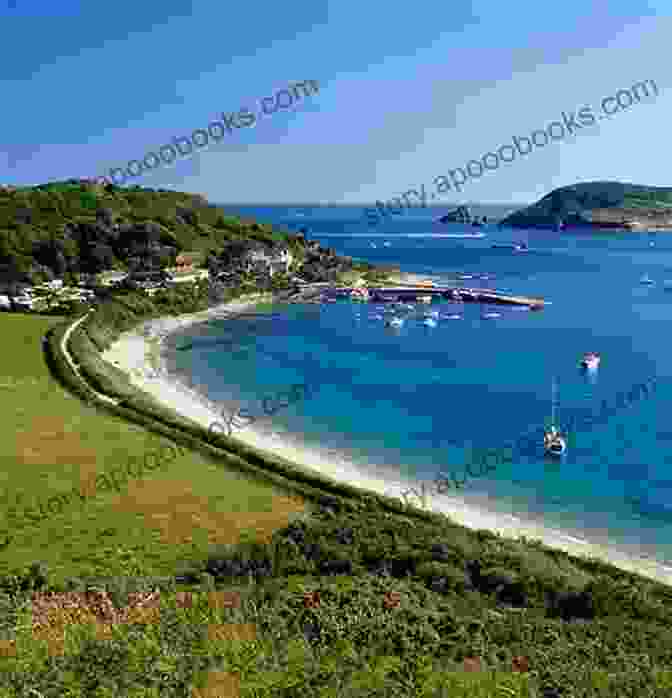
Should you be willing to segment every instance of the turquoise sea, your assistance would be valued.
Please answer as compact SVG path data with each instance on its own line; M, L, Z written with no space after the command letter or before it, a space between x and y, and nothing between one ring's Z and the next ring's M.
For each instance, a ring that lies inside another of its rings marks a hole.
M552 303L540 312L435 301L430 308L440 313L436 328L409 317L401 329L386 328L379 318L383 307L346 301L324 304L277 306L263 315L196 325L171 338L170 346L194 342L192 350L167 354L173 370L217 403L246 405L253 414L261 414L261 400L298 382L310 385L308 398L274 415L272 427L323 449L335 449L361 465L372 464L398 476L430 481L441 470L463 474L472 447L498 448L550 420L553 378L557 381L557 419L562 424L580 413L597 415L597 424L570 431L568 452L561 461L549 461L533 442L486 477L468 478L462 496L526 518L538 518L590 541L605 542L666 561L672 560L672 428L670 421L672 359L668 345L672 323L672 289L666 291L662 282L672 279L672 235L665 233L585 233L481 229L488 236L480 240L445 238L445 233L475 232L472 227L431 222L448 209L415 209L376 228L368 227L360 207L316 207L312 206L227 207L232 211L293 231L307 227L307 237L346 255L376 263L400 265L402 271L429 274L441 282L544 298ZM653 392L599 420L602 404L615 405L618 394L655 380ZM603 362L594 377L581 373L577 363L585 351L600 351ZM531 248L525 255L490 247L494 242L526 240ZM490 207L474 206L477 214L497 217L516 207ZM489 276L455 282L457 274ZM648 287L639 282L645 273L657 283ZM498 318L482 319L487 310L502 313ZM463 316L457 321L442 317L452 312Z

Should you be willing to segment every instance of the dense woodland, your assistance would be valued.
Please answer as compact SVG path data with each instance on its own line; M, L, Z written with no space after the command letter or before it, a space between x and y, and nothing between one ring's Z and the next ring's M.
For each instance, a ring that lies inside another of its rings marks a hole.
M337 257L333 251L306 241L304 234L275 231L271 226L228 215L222 207L211 205L202 196L162 190L154 190L137 187L129 189L75 180L22 188L0 188L0 286L9 293L17 283L32 283L64 278L66 282L76 281L83 274L92 275L108 270L152 270L174 265L177 256L184 251L197 254L214 277L227 270L233 274L226 285L233 285L243 280L238 260L250 247L262 245L271 252L280 246L288 247L297 261L296 267L307 281L335 281L340 272L353 268L352 260Z

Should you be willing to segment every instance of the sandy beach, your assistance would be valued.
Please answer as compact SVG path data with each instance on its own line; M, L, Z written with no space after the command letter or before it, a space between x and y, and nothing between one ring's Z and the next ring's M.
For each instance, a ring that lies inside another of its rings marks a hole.
M194 420L206 428L215 421L221 422L221 409L168 373L160 348L167 335L197 323L221 317L231 317L249 310L259 303L270 300L267 294L219 306L204 312L174 318L168 317L148 322L133 331L125 333L102 355L104 359L130 374L133 384L182 415ZM589 542L570 532L551 528L539 522L468 503L458 496L432 493L428 486L426 508L449 515L455 522L473 529L487 529L515 538L539 539L546 545L580 556L584 555L603 559L619 567L672 585L672 568L652 560L633 556L631 552L612 545ZM364 469L339 453L307 447L296 438L256 424L234 432L233 436L246 444L277 455L302 466L311 468L328 477L384 495L401 498L401 493L414 485L419 491L419 484L402 478L394 479L386 472L374 467ZM418 499L411 496L408 503L419 506Z

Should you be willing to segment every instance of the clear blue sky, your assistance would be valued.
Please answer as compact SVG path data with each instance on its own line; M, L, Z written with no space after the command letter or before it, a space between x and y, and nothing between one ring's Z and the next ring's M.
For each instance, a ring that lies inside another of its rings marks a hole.
M561 114L590 104L596 112L601 99L646 78L657 81L659 96L612 117L564 141L558 141L468 183L461 197L446 195L442 202L473 200L516 203L534 200L556 187L584 180L603 179L672 186L669 143L672 90L667 89L671 23L669 1L571 0L550 3L482 0L460 3L430 0L412 3L334 1L238 3L192 0L77 2L73 0L0 0L0 84L3 132L0 136L0 183L26 184L102 174L209 123L221 114L245 107L258 111L258 100L294 81L317 79L321 91L296 108L273 115L171 166L160 167L130 183L202 193L214 202L319 202L356 203L389 198L423 183L428 189L437 176L561 118Z

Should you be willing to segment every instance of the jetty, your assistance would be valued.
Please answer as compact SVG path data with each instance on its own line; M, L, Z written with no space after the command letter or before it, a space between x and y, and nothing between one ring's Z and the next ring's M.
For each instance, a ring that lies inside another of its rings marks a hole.
M484 303L490 304L526 306L533 310L542 309L547 303L544 299L515 296L488 289L420 286L395 286L383 287L378 286L367 288L371 302L417 301L418 297L427 296L438 297L456 301ZM329 288L322 291L324 296L335 298L340 297L350 297L352 288Z

